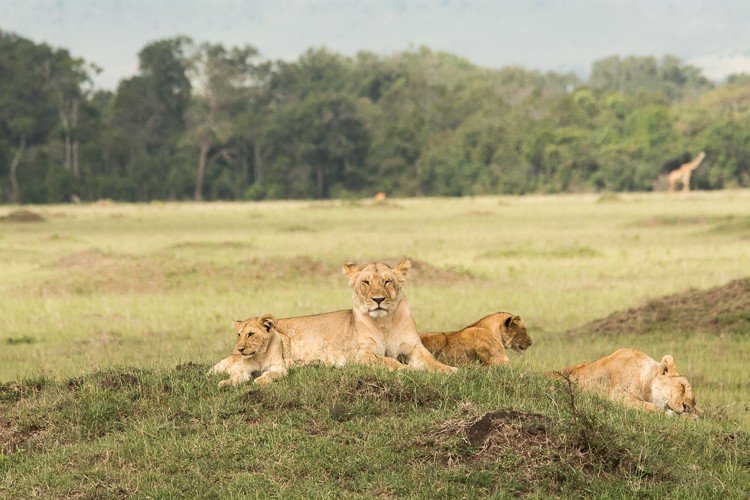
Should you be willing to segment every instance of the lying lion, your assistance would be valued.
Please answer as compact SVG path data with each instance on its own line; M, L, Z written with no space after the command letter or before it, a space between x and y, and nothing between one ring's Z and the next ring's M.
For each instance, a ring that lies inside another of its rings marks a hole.
M677 372L674 358L670 355L665 355L659 363L640 351L628 348L622 348L610 355L595 361L578 364L546 375L555 378L568 378L584 390L590 390L610 399L622 401L629 406L655 412L664 412L668 415L688 413L693 411L696 403L694 393L686 377Z
M254 381L258 384L266 384L271 382L276 378L286 375L291 362L289 337L276 329L277 319L268 313L258 318L249 318L244 321L234 321L233 325L237 330L237 343L235 347L235 353L219 362L211 369L211 373L229 373L231 378L219 382L219 387L226 385L236 386L249 380L255 371L261 373Z
M373 262L362 265L345 263L343 269L353 290L353 305L351 309L306 316L280 319L273 322L274 330L288 339L288 351L281 350L282 362L275 358L277 365L325 364L339 366L349 363L384 366L390 370L405 369L427 370L443 373L454 373L457 369L438 362L422 344L402 288L406 280L406 274L412 264L405 258L394 268L383 263ZM246 362L256 354L239 349L248 337L243 340L242 333L250 331L259 318L250 318L244 322L234 323L240 335L235 352L215 365L211 371L215 373L230 373L235 384L249 379L250 374L234 376L235 371L241 372L257 365ZM402 364L397 358L402 355L408 364Z
M506 354L506 349L512 349L519 353L523 353L528 347L532 345L532 341L527 332L523 319L519 316L503 312L499 312L487 316L459 331L420 333L422 343L434 356L451 364L469 365L477 361L484 365L507 366L509 359Z

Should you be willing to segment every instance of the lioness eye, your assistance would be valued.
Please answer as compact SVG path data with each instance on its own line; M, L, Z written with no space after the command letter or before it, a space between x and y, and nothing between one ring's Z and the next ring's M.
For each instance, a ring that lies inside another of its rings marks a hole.
M387 285L392 284L392 280L386 280L384 284L387 286Z

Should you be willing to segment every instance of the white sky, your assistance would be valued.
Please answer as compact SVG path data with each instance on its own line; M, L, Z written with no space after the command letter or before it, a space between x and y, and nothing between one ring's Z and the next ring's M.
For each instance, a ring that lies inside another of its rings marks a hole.
M706 76L717 81L732 73L750 72L750 0L302 0L0 0L0 30L17 33L31 40L69 49L73 55L104 68L95 81L99 87L114 89L119 81L137 73L137 53L150 41L186 34L196 41L220 42L228 46L251 44L258 49L264 59L294 60L309 47L325 47L340 54L353 55L362 49L383 55L421 46L457 54L482 67L497 68L512 65L546 71L572 71L586 77L594 60L615 55L662 56L669 53L701 68Z

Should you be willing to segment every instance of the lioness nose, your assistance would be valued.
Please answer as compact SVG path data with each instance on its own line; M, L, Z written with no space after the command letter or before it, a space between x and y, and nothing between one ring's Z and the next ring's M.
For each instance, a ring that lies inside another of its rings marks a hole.
M385 297L374 297L372 298L379 306L385 299Z

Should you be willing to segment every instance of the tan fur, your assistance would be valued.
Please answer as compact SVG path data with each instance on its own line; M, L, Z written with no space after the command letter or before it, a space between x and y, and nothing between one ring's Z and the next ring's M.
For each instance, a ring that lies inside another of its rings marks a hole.
M508 366L509 359L506 354L506 349L512 349L522 354L533 343L526 330L525 323L521 317L509 313L499 312L487 316L459 331L447 332L437 332L419 333L423 344L436 358L446 361L450 364L468 365L478 361L482 364L496 366Z
M659 363L639 350L623 348L608 356L592 362L587 362L565 368L545 375L555 378L568 378L583 389L592 391L610 399L624 402L628 406L656 412L664 412L669 415L693 412L696 402L694 394L687 378L677 372L674 358L670 355L665 355Z
M285 360L274 359L277 365L325 364L339 366L349 363L384 366L390 370L405 369L428 370L443 373L454 373L457 369L438 362L422 344L402 289L411 263L406 258L393 268L383 263L373 262L362 265L344 264L343 270L353 290L352 296L353 308L315 315L280 319L275 322L275 330L288 338L288 351L280 351ZM244 371L246 363L238 363L243 358L237 349L232 355L216 364L211 371L233 374L232 370ZM233 377L242 381L249 380L250 373ZM406 365L397 360L400 355L408 361ZM249 318L246 322L254 323L258 318Z
M233 325L237 331L237 342L233 354L219 362L211 369L210 373L228 373L231 378L219 382L219 387L226 385L236 386L249 380L254 372L260 372L260 376L254 380L256 384L267 384L279 377L286 375L291 362L289 351L290 344L288 336L278 331L276 327L277 319L268 313L260 317L255 317L242 321L234 321Z
M692 172L694 170L698 167L705 157L705 152L702 152L691 161L683 164L678 168L673 170L668 174L669 192L674 192L677 182L682 182L682 192L689 192L690 188L689 185Z

